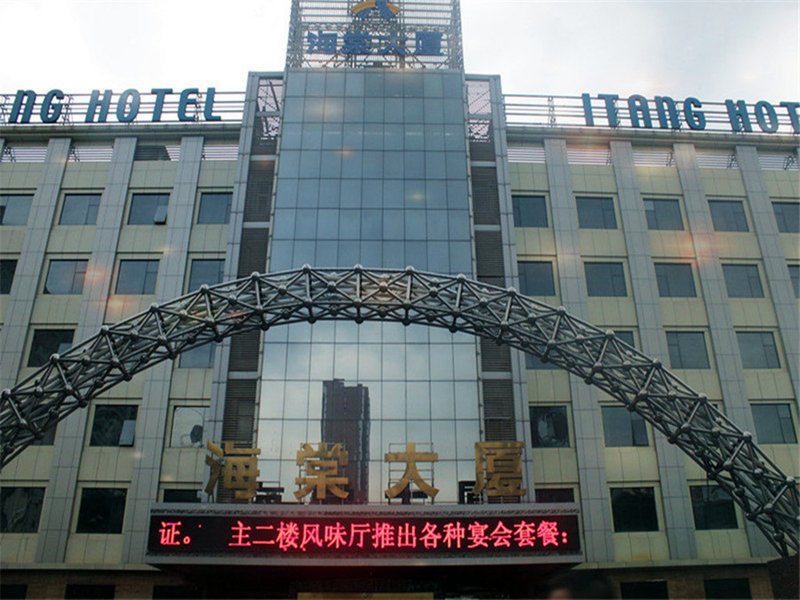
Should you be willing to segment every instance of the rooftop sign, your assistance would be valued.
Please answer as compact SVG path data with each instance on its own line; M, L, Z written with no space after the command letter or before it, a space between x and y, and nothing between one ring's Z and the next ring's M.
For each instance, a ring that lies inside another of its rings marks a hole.
M97 89L88 94L68 94L57 88L41 94L33 90L19 90L14 94L0 95L0 123L10 124L101 123L128 123L197 122L240 121L243 95L239 93L221 93L222 98L218 99L217 88L211 87L202 91L198 88L175 90L171 88L153 88L147 93L131 88L115 94L110 88L103 91Z

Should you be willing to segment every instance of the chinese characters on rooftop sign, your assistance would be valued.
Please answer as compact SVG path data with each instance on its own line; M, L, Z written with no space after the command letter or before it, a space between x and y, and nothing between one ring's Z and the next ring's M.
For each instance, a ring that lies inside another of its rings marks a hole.
M330 558L441 557L548 555L580 553L578 518L575 510L568 507L558 513L550 511L537 512L536 507L529 507L529 513L524 510L486 512L481 510L397 514L378 512L355 515L342 511L337 515L299 514L284 510L279 516L276 510L262 514L245 511L222 516L154 509L151 516L148 546L149 556L169 555L180 556L203 554L226 555L232 557L268 557Z
M351 67L444 68L462 69L460 32L457 15L458 8L455 0L329 0L324 3L307 0L294 0L287 65L291 68L306 67Z

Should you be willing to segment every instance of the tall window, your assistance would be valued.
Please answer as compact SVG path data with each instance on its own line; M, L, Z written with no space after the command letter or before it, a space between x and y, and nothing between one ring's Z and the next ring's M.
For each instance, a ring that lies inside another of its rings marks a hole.
M204 423L208 409L204 406L176 406L173 410L172 428L170 442L170 447L197 448L203 446L203 439Z
M116 289L116 294L139 295L147 295L155 293L156 282L158 273L159 260L120 260Z
M653 230L684 230L679 201L674 199L644 199L645 210L648 229Z
M749 231L743 203L740 201L726 200L714 200L709 202L709 206L715 231L724 232L745 232Z
M66 194L64 200L59 223L62 225L95 225L101 198L101 194Z
M696 297L696 290L693 277L691 264L682 263L655 263L655 270L660 297Z
M574 494L574 490L571 488L542 488L537 485L535 492L535 501L538 503L571 503L575 501Z
M800 298L800 265L788 265L788 269L793 286L796 297Z
M555 296L555 290L552 263L548 262L518 262L518 268L520 280L520 290L522 294L533 296Z
M738 525L733 501L730 495L718 486L690 486L690 493L696 530L736 529Z
M612 510L615 532L658 531L658 521L655 500L654 488L649 487L633 487L629 488L611 488L611 494Z
M548 218L545 196L512 195L514 223L516 227L523 227L544 228L548 227Z
M113 600L115 597L115 585L111 584L104 585L98 584L66 584L64 595L65 600Z
M639 414L628 411L626 407L617 407L603 406L602 412L605 443L605 447L621 447L648 446L648 436L645 421Z
M536 406L530 407L530 416L533 448L562 448L569 447L569 439L567 415L567 406Z
M722 265L728 296L732 298L759 298L764 297L764 294L757 265L730 264Z
M742 361L743 368L762 369L775 369L780 368L780 362L776 345L773 333L768 331L759 331L755 332L736 332Z
M17 264L17 260L13 259L2 259L0 262L0 294L9 294L12 286Z
M680 331L666 331L671 367L678 369L708 369L710 365L706 348L704 332Z
M130 210L128 220L128 224L132 225L149 224L166 224L167 210L169 199L169 194L132 194Z
M137 411L137 406L131 405L96 405L90 441L90 446L106 446L129 447L134 445Z
M60 329L38 329L33 332L33 335L27 367L38 367L46 365L52 354L62 354L71 347L74 333L74 330Z
M774 202L773 207L779 232L784 233L800 233L800 203L794 202Z
M626 581L620 583L621 600L665 600L669 598L667 581L663 580L648 580L646 581Z
M31 195L9 194L0 195L0 225L12 226L17 225L26 226L33 196Z
M619 340L632 347L636 347L635 343L633 331L627 331L623 330L623 331L616 330L615 333L616 336Z
M627 291L623 263L588 262L584 264L588 295L591 297L621 297L627 295Z
M581 229L617 229L617 223L614 208L613 198L595 197L576 197L579 225Z
M214 350L215 344L206 344L181 353L179 367L182 368L211 368L213 365Z
M230 210L232 199L232 193L206 192L201 194L198 216L198 224L228 224L230 216Z
M751 406L758 442L764 444L790 444L797 442L790 405L785 403L758 403Z
M39 522L44 494L44 487L1 487L0 492L0 533L35 533L38 529Z
M163 502L168 503L199 503L201 500L198 494L198 490L186 489L164 489L163 496Z
M526 353L525 356L526 365L526 369L537 370L558 370L559 368L550 361L544 362L538 357L530 353Z
M67 294L78 295L82 294L88 261L86 260L50 260L48 273L44 289L44 294Z
M91 533L114 534L121 533L125 509L126 489L106 488L84 488L82 491L76 533Z
M202 285L214 285L222 282L223 278L225 261L217 259L196 259L191 261L191 267L188 288L189 291L197 290Z

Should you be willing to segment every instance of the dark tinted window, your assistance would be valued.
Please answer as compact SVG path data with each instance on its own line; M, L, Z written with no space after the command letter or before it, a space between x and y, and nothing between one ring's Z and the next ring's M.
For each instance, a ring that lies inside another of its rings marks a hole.
M143 295L155 293L156 282L158 273L159 260L121 260L120 262L116 288L116 294Z
M114 534L121 533L125 509L126 489L98 488L84 488L82 492L76 533L103 533Z
M544 363L540 358L532 354L527 353L525 354L526 366L527 369L536 370L556 370L560 368L549 361Z
M636 413L631 413L624 407L609 407L603 406L602 412L605 442L606 447L648 446L647 430L644 419Z
M11 259L0 260L0 294L9 294L12 286L17 264L17 260Z
M96 224L97 215L101 197L101 194L67 194L64 199L61 215L59 223L63 225L92 225Z
M660 297L696 297L696 292L691 265L680 263L655 263L655 270Z
M684 228L679 204L679 200L667 199L645 199L644 202L648 229L653 230L683 230Z
M773 404L759 403L751 405L758 442L764 444L785 444L797 442L791 411L789 404Z
M720 486L690 486L690 493L696 530L736 529L738 525L733 500Z
M133 194L131 201L131 206L128 220L128 224L136 225L139 224L162 224L166 223L166 213L169 200L169 194Z
M24 600L27 596L27 584L0 584L0 597L4 600Z
M744 599L748 600L752 598L749 582L748 578L732 578L730 579L708 579L704 581L705 594L706 600L740 600Z
M230 216L230 209L232 198L232 193L202 193L198 215L198 224L228 224Z
M796 297L800 297L800 265L788 265L789 272L790 276L793 286Z
M154 585L152 597L155 600L193 600L201 597L201 591L197 588L189 586L171 585Z
M72 294L77 295L82 294L88 261L86 260L50 260L48 273L44 289L44 294Z
M132 405L96 405L90 441L90 446L121 446L128 447L134 444L137 411L137 407Z
M512 196L514 223L516 227L528 227L543 228L548 227L548 219L545 196Z
M550 489L537 488L535 491L535 501L538 503L570 503L575 501L574 496L574 490L571 488L548 488Z
M714 229L721 232L747 232L749 230L742 201L729 201L716 200L709 201L709 205Z
M181 353L179 367L182 368L212 368L213 362L215 345L211 343Z
M764 296L757 265L726 264L728 265L722 265L726 286L728 296L732 298L759 298Z
M535 406L530 408L530 416L533 447L544 448L558 448L569 447L569 438L566 406Z
M188 291L193 291L199 289L202 284L213 285L223 282L224 267L225 261L216 259L197 259L191 261L191 268L188 286Z
M44 487L2 487L0 491L0 533L37 533L44 494Z
M583 229L617 229L617 224L614 209L614 204L612 198L584 197L576 197L579 225Z
M637 581L621 582L620 585L621 596L622 600L632 600L669 599L667 581Z
M113 599L115 596L115 585L77 584L67 584L65 588L65 594L64 598L70 600L98 600Z
M71 347L74 333L74 330L48 329L39 329L34 331L27 367L37 367L45 365L53 354L62 354Z
M763 369L775 369L780 368L780 362L778 356L778 352L773 333L761 331L759 332L737 332L737 336L742 362L744 368Z
M710 366L703 332L666 332L669 351L671 368L692 369L706 369Z
M614 527L614 531L619 532L650 531L658 531L658 525L654 489L649 487L639 488L611 488L611 496Z
M632 347L636 347L635 346L634 336L632 331L621 331L615 330L615 334L618 339Z
M621 297L627 295L626 284L623 263L608 263L592 262L584 264L588 296L593 297Z
M163 495L163 501L169 503L199 503L200 501L198 490L176 489L165 489Z
M6 225L10 226L17 225L26 225L33 195L14 195L0 195L0 225Z
M555 287L553 274L552 263L548 262L518 262L518 267L520 282L520 292L525 295L538 296L555 296Z
M773 207L777 222L779 232L786 233L796 233L800 232L800 203L792 202L774 202Z

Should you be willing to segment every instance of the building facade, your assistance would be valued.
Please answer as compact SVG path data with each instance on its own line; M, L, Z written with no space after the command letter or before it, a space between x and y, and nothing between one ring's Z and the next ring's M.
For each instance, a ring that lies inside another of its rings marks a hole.
M726 112L735 131L699 127L697 106L663 101L503 96L499 77L464 74L457 2L310 2L295 0L286 71L249 74L245 92L228 96L195 90L177 97L97 94L72 100L71 113L20 93L7 96L0 128L0 388L12 388L102 328L197 289L258 274L320 269L413 269L517 290L590 323L664 364L754 438L785 475L797 476L798 302L800 279L800 185L796 114L733 104ZM770 597L779 581L769 567L778 554L728 494L641 415L549 361L462 331L399 323L286 317L287 326L247 330L185 350L82 403L4 468L0 509L4 597L321 597L327 593L423 597L528 597L542 593L551 574L578 565L608 574L621 597ZM311 514L326 518L462 515L475 521L541 513L579 515L578 547L506 556L498 537L486 555L430 556L325 555L310 561L209 550L169 555L154 550L151 514L240 518L268 504L266 516ZM519 483L496 495L482 491L476 456L477 443L519 444ZM246 500L215 475L208 442L222 446L227 461L248 447L260 450L248 477L260 484ZM322 472L332 477L328 495L313 486ZM327 461L309 468L300 456Z

